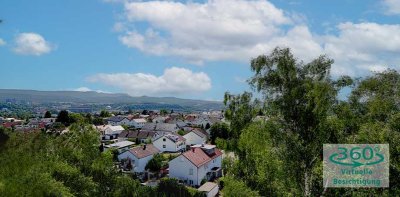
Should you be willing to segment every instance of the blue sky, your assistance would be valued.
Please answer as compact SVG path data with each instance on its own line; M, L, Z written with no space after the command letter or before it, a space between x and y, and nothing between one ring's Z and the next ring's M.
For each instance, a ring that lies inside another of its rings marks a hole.
M26 1L5 0L0 2L0 17L3 21L0 25L0 88L48 90L89 90L109 92L121 92L136 96L146 95L153 96L174 96L184 98L197 98L211 100L222 100L225 91L236 93L248 90L248 86L244 81L252 74L249 68L250 59L260 54L267 54L276 46L290 47L298 58L308 61L322 54L326 54L335 60L332 70L333 76L343 75L360 76L368 75L372 71L381 71L388 68L398 69L400 62L400 0L365 1L351 0L332 0L317 4L314 0L291 0L252 1L236 0L192 1L135 1L113 0L58 1L48 0Z

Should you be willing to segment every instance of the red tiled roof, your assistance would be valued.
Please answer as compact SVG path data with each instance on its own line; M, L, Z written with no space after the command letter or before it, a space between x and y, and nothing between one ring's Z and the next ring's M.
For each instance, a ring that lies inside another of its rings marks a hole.
M155 146L151 144L147 144L146 147L146 149L144 149L144 146L136 147L129 150L130 152L138 158L143 158L160 152Z
M211 155L208 155L200 148L197 147L182 154L185 157L190 161L197 167L199 167L218 157L222 155L222 153L219 149L215 148L215 152Z

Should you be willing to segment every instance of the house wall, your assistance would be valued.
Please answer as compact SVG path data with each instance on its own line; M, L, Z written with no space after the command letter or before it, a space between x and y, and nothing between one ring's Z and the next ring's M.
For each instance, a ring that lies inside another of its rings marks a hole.
M124 152L118 156L118 160L120 161L123 159L125 159L130 158L134 167L132 170L132 171L136 172L141 173L145 172L145 167L149 161L153 158L153 155L152 155L139 159L130 152L129 151L125 151L127 152Z
M201 182L204 178L206 178L207 173L210 172L213 167L221 167L222 161L222 157L220 156L203 165L198 168L185 157L181 155L180 156L169 162L169 177L174 178L185 181L186 179L187 181L188 185L190 180L192 180L194 185L200 186ZM193 175L189 175L189 170L193 168Z
M207 193L207 197L214 197L218 194L219 188L217 185L216 187L214 187L211 191Z
M131 120L133 121L131 121L133 126L136 128L143 128L143 126L147 123L145 122L138 122Z
M187 158L182 155L181 155L176 158L170 161L169 164L169 177L171 178L175 178L184 181L186 180L188 185L190 183L190 179L193 183L193 185L198 185L197 168L194 164L190 162ZM193 173L192 175L188 174L190 169L193 169Z
M187 133L187 134L183 136L186 140L186 144L189 145L202 144L206 142L206 140L193 132L191 132Z
M164 137L162 137L153 142L153 145L158 148L161 152L177 152L185 148L185 143L178 142L180 143L178 144L177 144L172 141L168 138ZM165 145L165 148L163 148L163 145ZM163 139L166 139L164 142Z

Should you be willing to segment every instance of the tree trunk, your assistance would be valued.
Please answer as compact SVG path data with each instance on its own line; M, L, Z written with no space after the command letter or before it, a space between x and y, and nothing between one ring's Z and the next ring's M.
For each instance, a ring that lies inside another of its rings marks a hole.
M311 196L311 192L312 184L311 186L312 181L312 177L311 173L309 169L306 169L304 175L304 196L308 197Z

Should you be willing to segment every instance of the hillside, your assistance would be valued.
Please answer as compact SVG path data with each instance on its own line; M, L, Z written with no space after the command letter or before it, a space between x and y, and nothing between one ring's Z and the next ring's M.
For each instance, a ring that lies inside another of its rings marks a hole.
M46 91L26 90L4 89L0 89L0 102L4 102L12 100L15 101L19 101L39 103L61 103L66 102L70 103L91 104L126 104L130 105L141 104L155 104L178 105L182 107L203 107L206 109L215 109L222 108L222 103L214 101L195 100L189 99L183 99L172 97L150 97L146 96L138 97L133 97L126 94L116 93L117 94L105 93L100 93L92 91L87 92L71 91Z

